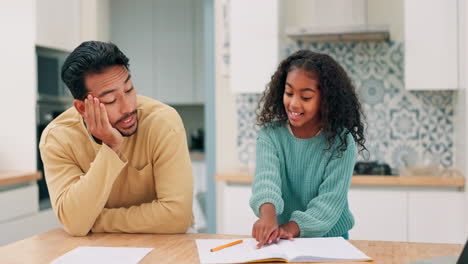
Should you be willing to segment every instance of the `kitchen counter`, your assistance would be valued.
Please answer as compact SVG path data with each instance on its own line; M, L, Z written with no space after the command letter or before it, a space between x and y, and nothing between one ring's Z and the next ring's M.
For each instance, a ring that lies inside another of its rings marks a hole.
M465 177L446 177L424 176L397 176L363 175L353 175L351 185L356 186L405 186L428 187L442 187L463 188L465 185ZM215 178L217 182L236 183L245 183L249 184L253 182L253 170L232 169L234 170L217 173Z
M23 183L40 180L42 178L42 174L40 171L32 172L18 171L10 170L6 170L4 171L0 170L0 186L4 186L16 184Z
M205 154L204 152L194 151L190 151L189 154L192 162L193 161L204 161L205 159Z

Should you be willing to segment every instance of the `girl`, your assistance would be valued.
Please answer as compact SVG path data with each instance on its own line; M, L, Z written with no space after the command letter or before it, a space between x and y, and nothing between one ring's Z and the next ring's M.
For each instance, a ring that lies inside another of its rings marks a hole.
M357 142L361 150L365 150L364 127L361 117L361 107L356 94L355 88L343 68L330 56L306 50L299 50L280 63L260 101L257 122L261 128L258 134L256 146L256 167L250 206L259 218L253 226L252 235L258 242L257 248L277 241L281 238L306 237L321 237L342 236L347 239L348 231L354 226L354 219L348 207L347 195L355 162Z

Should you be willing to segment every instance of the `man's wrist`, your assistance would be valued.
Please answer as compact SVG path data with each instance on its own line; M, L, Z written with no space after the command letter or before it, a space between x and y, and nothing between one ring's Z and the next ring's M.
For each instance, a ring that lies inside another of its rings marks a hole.
M117 142L103 142L106 143L114 152L119 153L120 149L122 145L122 140L118 140Z

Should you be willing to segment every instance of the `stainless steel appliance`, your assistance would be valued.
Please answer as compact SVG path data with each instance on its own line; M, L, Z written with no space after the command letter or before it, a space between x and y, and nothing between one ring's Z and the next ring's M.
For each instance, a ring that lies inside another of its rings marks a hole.
M38 86L37 90L38 98L36 106L36 120L37 148L38 148L41 135L45 127L55 118L68 108L72 106L73 98L65 85L61 80L60 74L63 63L68 55L66 52L40 47L36 47L37 61L37 82ZM40 204L41 206L49 204L49 194L44 176L38 183ZM37 149L37 169L41 171L44 175L43 165L39 149Z

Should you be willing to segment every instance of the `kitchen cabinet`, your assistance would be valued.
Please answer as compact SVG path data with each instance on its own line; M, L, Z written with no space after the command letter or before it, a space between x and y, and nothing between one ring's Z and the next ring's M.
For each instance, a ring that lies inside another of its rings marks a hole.
M109 0L69 0L65 1L57 0L42 0L36 2L36 45L48 48L71 52L74 49L82 42L88 40L95 40L108 41L109 29L109 19L108 15L109 9Z
M407 229L408 225L407 220L407 192L398 190L377 190L373 188L371 189L351 189L348 194L349 204L350 209L355 219L355 226L349 231L350 239L361 240L375 240L398 241L407 241Z
M195 222L194 227L199 233L207 228L206 214L203 210L204 206L201 205L206 203L205 199L206 197L207 186L206 175L206 163L204 159L197 160L191 157L192 161L192 166L194 181L194 186L193 209L194 218Z
M258 219L253 212L249 205L249 200L251 196L251 184L223 184L218 188L218 192L221 192L223 201L220 214L222 215L218 220L218 228L217 233L226 234L247 235L251 235L252 227L256 220Z
M26 215L37 212L39 210L38 195L38 187L36 183L14 188L7 188L3 186L0 190L0 207L2 211L0 215L0 222L10 221L11 220Z
M164 0L145 0L134 2L123 0L112 0L110 4L110 18L111 22L110 37L111 41L117 44L130 59L130 68L132 72L133 81L138 92L143 95L154 98L168 104L200 104L204 102L203 89L203 0L182 0L178 1Z
M463 243L467 240L463 231L465 222L464 201L465 197L463 192L444 191L431 191L419 190L408 193L408 232L408 241L413 242L423 242L438 243L443 241L445 243Z
M436 186L426 187L400 186L374 186L352 185L348 194L349 207L355 219L355 226L349 231L350 239L357 240L373 240L419 242L440 243L464 243L466 239L464 230L465 216L465 194L457 187L440 187ZM232 176L229 180L231 183L223 182L229 177L222 177L218 175L216 180L221 181L218 185L218 233L250 235L252 227L257 218L253 213L249 205L249 200L251 196L251 178L238 177L239 183L232 183Z
M0 237L0 246L38 234L52 230L52 229L61 228L61 225L56 216L53 210L50 207L49 209L26 215L22 217L11 220L13 221L0 222L0 234L2 234Z
M2 1L0 9L0 30L3 39L0 43L0 48L3 52L0 70L2 74L3 98L0 108L1 113L12 113L12 109L15 109L14 114L4 114L2 118L5 125L0 133L0 169L5 170L26 170L31 171L36 169L36 117L35 113L37 84L36 76L35 35L35 10L36 0L17 0L15 1ZM6 124L11 124L11 128L8 129Z
M464 192L459 191L455 188L434 188L362 187L351 187L348 196L350 209L355 218L355 226L350 232L350 238L360 240L374 240L443 243L465 243L464 227L465 219Z
M137 2L132 2L124 0L112 0L110 7L110 19L111 23L110 30L110 40L117 45L130 60L130 70L132 74L132 81L138 93L150 97L155 98L157 94L153 90L153 70L152 23L152 12L153 0L141 0Z
M69 0L65 1L59 0L42 0L37 2L36 7L36 45L44 47L52 48L67 51L72 51L80 42L80 20L81 11L80 0Z
M459 40L458 25L458 0L404 0L404 42L405 48L404 69L405 87L409 90L447 90L459 88L458 75Z
M0 218L0 245L2 245L16 241L36 234L48 231L55 228L60 228L61 226L54 213L51 208L43 211L39 211L38 190L37 183L35 181L31 182L5 186L0 186L0 207L1 211Z
M258 0L254 1L244 0L228 1L230 2L230 40L229 44L230 60L230 73L229 84L233 93L260 93L264 91L266 86L275 70L279 62L279 54L280 50L279 45L279 0Z

